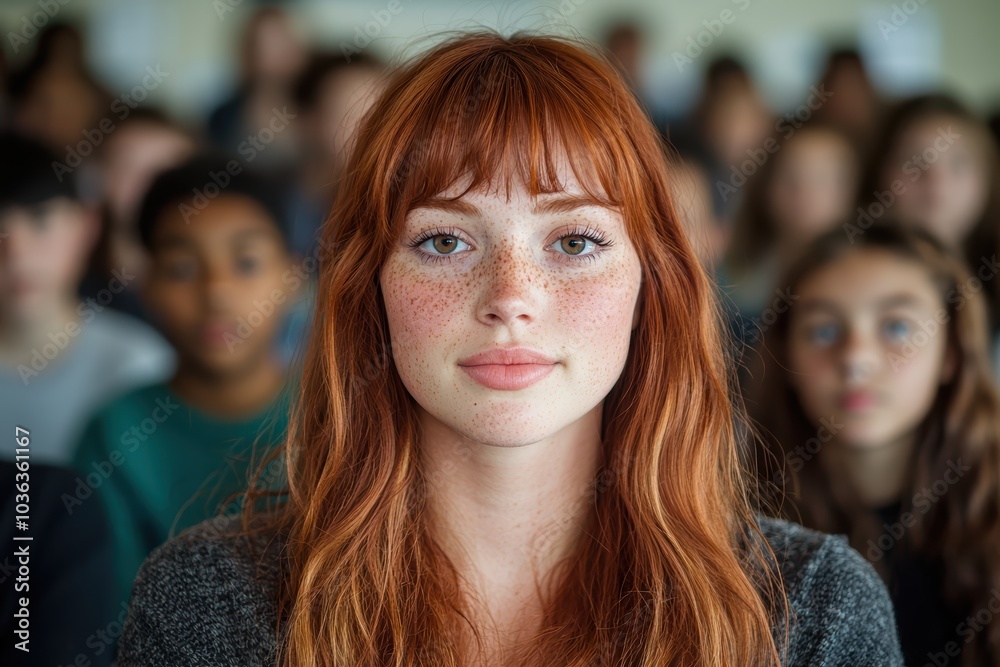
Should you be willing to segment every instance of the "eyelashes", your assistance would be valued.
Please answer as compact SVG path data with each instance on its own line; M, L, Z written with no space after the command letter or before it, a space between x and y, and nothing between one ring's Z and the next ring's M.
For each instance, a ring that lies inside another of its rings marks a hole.
M581 263L591 263L597 261L600 255L608 248L615 244L605 233L588 225L584 227L579 226L560 236L556 241L557 244L565 238L580 237L592 242L595 247L593 251L576 255L556 251L570 262ZM452 237L464 244L459 231L452 227L427 229L406 246L415 249L423 263L438 263L452 261L452 255L462 254L458 252L443 254L430 253L418 248L428 240L440 236Z

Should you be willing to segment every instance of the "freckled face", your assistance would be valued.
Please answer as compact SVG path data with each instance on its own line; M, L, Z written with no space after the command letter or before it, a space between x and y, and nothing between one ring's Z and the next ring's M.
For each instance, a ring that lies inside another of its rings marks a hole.
M500 446L517 446L537 442L573 425L601 403L621 375L628 354L631 331L637 323L641 265L618 212L591 204L563 212L538 210L554 201L582 194L578 183L566 174L560 175L567 192L530 197L522 185L512 188L509 202L503 192L470 192L460 199L480 213L426 207L409 211L400 238L382 268L380 277L397 372L424 414L475 442ZM492 389L474 380L458 363L478 352L516 345L528 347L551 357L556 362L552 371L530 386L517 389ZM457 186L440 196L456 197L462 190Z

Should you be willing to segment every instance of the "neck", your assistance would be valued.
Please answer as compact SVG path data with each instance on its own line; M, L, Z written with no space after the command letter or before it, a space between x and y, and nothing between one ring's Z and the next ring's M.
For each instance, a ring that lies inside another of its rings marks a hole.
M184 360L179 361L177 372L168 385L172 391L187 402L214 416L237 419L251 416L268 407L280 392L285 378L284 371L276 361L270 358L243 373L221 374L210 373Z
M67 328L73 322L79 327L83 326L76 312L77 301L71 299L61 299L30 317L18 317L14 315L5 314L0 321L0 358L9 365L30 364L34 351L41 352L42 348L54 340L66 342L66 347L71 346L75 336L70 336ZM74 330L79 333L79 328Z
M878 446L850 446L834 441L821 450L820 456L827 473L845 481L845 487L851 495L866 507L873 508L888 504L900 498L908 480L909 465L914 443L914 435L907 435L889 443Z
M604 456L600 435L602 404L570 426L538 443L513 447L492 446L471 441L430 416L422 414L422 452L429 485L427 507L430 530L457 570L460 578L472 587L473 598L483 603L489 623L495 623L505 641L519 635L518 627L529 633L540 618L542 592L537 587L560 560L572 554L592 514L594 482Z

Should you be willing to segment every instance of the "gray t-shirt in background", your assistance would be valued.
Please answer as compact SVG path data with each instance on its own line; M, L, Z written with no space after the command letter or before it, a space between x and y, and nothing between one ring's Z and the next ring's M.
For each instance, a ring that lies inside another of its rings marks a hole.
M108 309L96 313L89 322L80 322L75 335L54 331L54 339L32 354L32 362L18 366L0 365L0 428L10 444L0 448L0 458L13 461L15 425L30 431L30 461L39 463L69 465L78 436L92 413L119 394L139 386L163 381L171 376L175 365L175 353L165 340L148 325L134 318Z

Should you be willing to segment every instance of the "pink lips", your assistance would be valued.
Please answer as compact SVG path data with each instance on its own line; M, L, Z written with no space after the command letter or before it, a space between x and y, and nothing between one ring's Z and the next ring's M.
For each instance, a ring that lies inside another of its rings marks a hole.
M459 366L473 379L482 385L495 390L518 390L532 385L544 378L554 370L557 362L540 352L526 348L500 348L476 354L459 362Z
M875 395L870 392L864 391L855 391L847 393L841 397L840 404L842 409L849 412L854 412L866 410L875 406L876 402Z
M203 342L210 347L221 347L226 346L233 340L237 338L236 333L236 326L232 324L228 324L220 322L213 322L204 326L201 330L201 337Z

